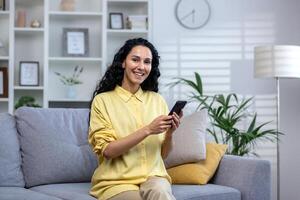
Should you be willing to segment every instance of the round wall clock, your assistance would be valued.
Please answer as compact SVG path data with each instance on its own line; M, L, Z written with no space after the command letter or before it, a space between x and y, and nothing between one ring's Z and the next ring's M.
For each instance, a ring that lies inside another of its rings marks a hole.
M206 25L210 17L211 10L209 4L207 0L178 0L178 1L175 8L175 14L176 18L179 23L179 24L188 29L198 29Z

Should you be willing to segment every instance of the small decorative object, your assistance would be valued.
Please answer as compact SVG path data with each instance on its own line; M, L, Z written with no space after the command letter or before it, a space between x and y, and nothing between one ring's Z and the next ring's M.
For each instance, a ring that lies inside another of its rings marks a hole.
M0 0L0 10L5 10L5 0Z
M60 6L60 10L63 11L74 11L75 9L75 0L61 0Z
M0 67L0 98L7 98L8 96L8 77L7 68L5 67Z
M37 28L41 27L41 22L39 20L35 19L33 21L32 19L31 26L33 28Z
M89 45L88 29L86 28L63 28L63 56L68 56L81 57L88 56L89 52L89 48L88 43Z
M21 96L15 105L15 109L16 109L23 106L32 107L42 107L39 104L35 103L35 99L33 97L29 96Z
M35 61L21 61L20 64L20 71L19 75L20 81L20 86L38 86L39 84L39 75L38 77L39 71L39 62Z
M211 13L211 9L209 4L207 0L178 0L178 1L175 7L175 15L177 20L179 24L185 28L190 29L197 29L201 28L206 25L210 17Z
M130 29L141 30L146 30L147 28L147 22L148 24L147 16L145 15L130 15L129 17L128 15L128 19L130 26L131 24Z
M26 11L24 10L19 10L17 13L17 27L25 27L26 25Z
M126 29L132 29L132 25L130 19L129 21L129 17L126 17Z
M77 94L76 95L76 90L74 86L78 84L82 84L82 80L81 82L79 79L80 74L83 72L83 67L76 66L73 71L73 72L72 76L68 77L58 72L54 72L60 79L61 82L66 86L67 90L66 97L72 99L76 98Z
M112 29L122 29L124 28L123 15L122 13L109 13L109 17L110 27Z

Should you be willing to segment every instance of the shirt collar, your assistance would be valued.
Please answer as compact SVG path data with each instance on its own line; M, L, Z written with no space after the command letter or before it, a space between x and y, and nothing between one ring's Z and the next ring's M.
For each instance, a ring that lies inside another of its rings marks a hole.
M121 87L122 86L117 85L115 89L115 90L120 97L126 102L128 102L132 97L136 97L139 101L143 102L143 93L144 93L142 89L141 90L141 86L135 94L133 94L130 92Z

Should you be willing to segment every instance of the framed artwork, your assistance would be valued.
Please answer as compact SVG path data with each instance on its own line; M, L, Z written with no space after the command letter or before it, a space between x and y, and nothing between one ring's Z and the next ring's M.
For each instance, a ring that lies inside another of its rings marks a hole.
M86 28L63 28L63 56L80 57L84 57L88 56L89 52L89 42L88 29Z
M5 0L0 0L0 10L5 10Z
M113 29L122 29L124 28L123 15L122 13L109 13L109 20L110 28Z
M0 98L7 98L8 96L8 72L6 67L0 67Z
M20 86L38 86L39 84L39 62L35 61L21 61L20 64L19 74Z

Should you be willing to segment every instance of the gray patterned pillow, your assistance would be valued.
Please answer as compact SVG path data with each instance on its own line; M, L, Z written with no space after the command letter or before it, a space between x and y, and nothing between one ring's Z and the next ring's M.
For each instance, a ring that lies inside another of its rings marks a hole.
M197 162L206 158L206 154L205 135L207 124L207 110L201 110L183 118L179 127L173 134L174 145L172 150L169 154L168 157L164 160L166 168L168 168L183 164Z
M89 109L47 109L23 107L17 110L15 114L17 124L17 128L20 135L21 152L23 157L22 164L26 186L30 187L43 184L90 181L93 173L97 165L97 159L90 147L87 140L88 134L88 123Z

